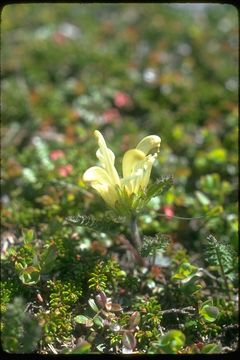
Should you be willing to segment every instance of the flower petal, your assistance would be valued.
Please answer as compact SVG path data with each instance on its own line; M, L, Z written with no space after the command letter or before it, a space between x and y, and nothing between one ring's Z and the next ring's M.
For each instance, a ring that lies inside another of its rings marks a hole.
M125 178L121 179L121 184L122 188L124 186L129 195L131 195L131 193L137 193L137 192L139 188L144 171L142 168L140 168L136 170L132 175Z
M97 166L95 166L86 170L84 174L83 175L83 181L92 183L107 184L111 184L111 180L108 174L105 169L102 168Z
M125 152L122 163L123 178L126 178L132 175L136 168L142 161L145 157L145 155L142 151L135 149L133 149L126 152Z
M152 166L157 156L157 154L153 154L155 155L148 155L145 162L144 167L144 172L140 182L140 186L143 191L147 186L149 182L150 177L152 168Z
M93 189L97 191L107 204L113 207L115 203L118 198L116 189L115 189L114 185L111 184L111 180L108 174L105 169L102 168L97 166L96 166L89 168L83 175L83 180L90 183Z
M135 168L135 170L132 174L132 175L126 178L122 179L121 184L126 186L126 188L129 194L133 193L138 194L140 187L143 191L147 186L150 178L152 167L153 164L157 156L157 154L152 155L150 154L142 161L137 164Z
M157 152L159 152L160 145L161 143L161 138L158 136L154 135L150 135L146 137L145 137L140 141L136 147L136 149L142 151L146 156L152 149L157 148Z
M100 132L96 130L94 133L98 141L99 148L96 154L102 165L105 169L109 176L112 184L120 184L120 181L118 173L114 165L115 157L113 152L108 148L104 139L104 138Z
M114 207L115 203L118 199L117 193L113 186L113 185L106 184L92 183L92 187L98 192L103 199L110 207Z
M138 168L140 169L137 169L135 173L133 182L132 183L132 192L136 194L139 192L139 189L141 185L142 180L144 173L144 169L142 168Z

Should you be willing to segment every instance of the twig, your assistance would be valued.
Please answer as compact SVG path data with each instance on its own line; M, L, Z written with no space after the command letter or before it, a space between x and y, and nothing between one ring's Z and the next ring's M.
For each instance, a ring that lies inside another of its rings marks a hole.
M222 352L225 353L232 352L236 350L228 346L224 346L222 349Z
M165 330L159 323L158 328L158 329L161 335L165 334L164 333L163 329L164 330Z
M195 312L196 309L194 307L190 306L188 307L187 307L180 309L173 308L173 309L162 310L161 312L163 315L168 314L178 314L189 315L193 315L192 311L193 312Z
M54 354L58 354L58 353L54 347L52 346L54 345L48 344L48 346L50 349Z
M223 280L216 277L210 273L210 272L203 268L199 268L199 271L203 272L203 273L212 279L218 282L222 282Z

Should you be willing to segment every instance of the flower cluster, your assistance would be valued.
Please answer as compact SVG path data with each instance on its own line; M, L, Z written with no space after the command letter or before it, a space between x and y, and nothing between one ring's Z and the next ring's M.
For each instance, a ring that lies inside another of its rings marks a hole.
M91 185L101 196L110 207L114 208L116 203L120 198L122 192L126 193L129 197L133 194L137 194L141 191L145 190L148 184L153 164L159 151L161 140L159 136L151 135L144 138L139 142L135 149L131 149L125 152L122 162L122 168L123 178L120 177L115 167L115 155L107 146L103 136L97 129L94 134L97 139L99 147L96 154L101 166L93 166L86 171L83 176L83 180ZM156 153L151 154L149 153L156 148Z

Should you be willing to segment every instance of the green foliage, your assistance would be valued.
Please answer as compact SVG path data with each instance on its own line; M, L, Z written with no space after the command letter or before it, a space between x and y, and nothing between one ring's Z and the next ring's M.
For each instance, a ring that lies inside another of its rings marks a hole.
M83 324L88 327L91 327L93 325L93 321L88 317L81 315L79 315L74 318L75 322L79 324Z
M205 252L207 261L212 265L216 265L219 269L221 276L223 273L229 277L233 279L236 275L237 271L236 272L237 266L237 254L234 249L230 242L224 241L223 240L217 241L213 235L209 235L207 239L207 243Z
M161 311L161 306L156 297L152 296L153 297L145 298L146 297L137 298L134 307L139 313L141 317L140 329L137 331L136 336L137 341L140 347L147 349L150 345L151 342L157 340L159 336L159 326L162 318Z
M153 344L153 348L150 351L151 354L154 351L167 354L175 354L184 346L185 342L185 336L181 331L177 330L169 330L165 335L161 336L158 342Z
M214 343L210 343L206 345L201 349L201 353L204 354L219 354L221 352L222 348L223 347L219 344Z
M50 307L54 308L59 306L59 304L63 304L68 305L76 303L81 295L82 292L80 287L77 288L75 284L70 282L69 282L65 284L61 282L63 281L57 280L54 282L50 280L49 279L47 286L52 289L50 296Z
M57 257L57 249L54 243L46 245L43 250L34 247L34 233L32 229L23 232L23 244L20 248L12 249L11 254L12 259L13 259L16 272L24 285L29 285L29 286L37 284L40 281L41 275L52 270L54 266L54 262Z
M179 280L184 283L187 282L192 279L193 276L197 276L196 275L198 271L198 268L190 264L191 263L184 262L178 267L176 272L177 273L173 274L172 279L177 281Z
M121 271L119 264L115 261L113 259L109 259L105 262L101 261L95 265L94 271L90 273L88 283L90 288L94 289L98 291L104 290L110 287L110 288L115 289L118 283L119 282L120 282L125 278L126 274L122 269Z
M5 350L11 352L35 352L39 354L92 354L96 353L127 354L194 354L234 352L238 344L238 221L238 145L237 40L238 19L235 8L226 4L88 4L78 3L36 4L11 4L4 7L2 14L2 106L1 231L1 282L2 343ZM88 189L82 177L87 168L96 163L96 143L92 132L97 129L102 132L115 155L115 165L120 175L122 154L134 146L145 136L153 134L161 137L160 153L154 164L146 191L130 197L123 191L114 211L106 211L102 199ZM137 218L142 245L136 250L132 245L132 230L130 222L133 215ZM24 299L22 305L14 300L20 296ZM171 240L168 244L162 234L167 234Z
M117 224L121 224L124 220L124 218L116 217L112 217L106 216L102 219L100 220L93 217L95 216L89 215L91 216L82 215L78 215L76 216L71 216L66 218L67 221L74 224L78 224L79 226L83 226L99 231L107 231L111 229L111 230L117 227Z
M40 327L36 319L32 318L26 311L26 305L21 297L16 297L13 302L8 304L7 309L4 313L3 318L2 344L4 351L11 353L30 353L37 349L37 344L41 336L41 332Z
M144 236L143 238L143 242L139 251L141 255L141 256L145 257L151 255L155 255L157 251L161 251L165 250L165 249L169 243L169 238L167 235L163 234L157 234L153 237L149 236Z
M1 281L1 314L2 314L6 311L7 307L7 304L11 302L14 297L15 293L15 292L19 291L19 288L17 287L15 282L9 279L6 281Z
M219 315L219 311L217 307L215 306L213 306L213 302L212 299L210 299L201 304L201 305L199 309L199 314L203 317L205 321L209 322L213 322L217 319Z
M142 322L143 322L145 328L151 329L152 325L154 327L158 325L161 319L161 315L160 313L161 309L161 305L160 304L155 296L153 296L153 297L145 299L146 298L140 298L138 303L137 304L136 309L139 310L142 318Z
M117 190L119 194L119 200L115 203L115 209L116 213L124 216L128 215L130 217L136 213L138 213L143 210L152 198L158 195L162 195L169 190L173 183L173 176L166 176L156 180L153 184L149 185L146 191L141 191L137 194L132 193L130 197L125 188L121 189L117 186Z
M173 176L166 176L156 180L155 182L148 187L145 197L145 201L147 202L153 197L162 195L168 191L173 184Z
M81 287L75 285L75 283L69 281L65 283L59 280L54 281L50 280L47 283L50 292L49 301L49 307L48 311L40 310L38 314L39 321L43 327L43 337L45 342L55 343L56 337L65 341L69 340L73 329L73 321L72 316L70 312L71 307L78 302L82 292Z
M172 280L177 282L177 283L181 284L181 289L185 294L192 295L196 294L202 287L198 280L201 275L201 273L198 268L194 266L187 262L182 262L179 266L176 271L172 276Z

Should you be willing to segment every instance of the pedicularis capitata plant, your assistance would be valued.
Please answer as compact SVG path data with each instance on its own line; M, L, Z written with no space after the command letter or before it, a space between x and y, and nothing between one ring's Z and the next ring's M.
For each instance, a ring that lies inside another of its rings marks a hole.
M115 166L115 156L111 149L107 147L104 137L98 130L94 130L94 135L96 138L99 146L96 155L100 163L99 166L95 166L91 167L84 172L83 177L84 182L96 190L110 209L113 214L123 217L129 223L129 227L131 231L131 243L136 248L140 248L142 244L141 238L138 230L137 221L138 214L142 211L151 198L164 192L172 185L172 177L160 178L150 185L149 184L153 164L156 160L159 152L161 142L161 138L156 135L150 135L143 138L134 149L130 149L123 154L122 167L122 178L119 174ZM94 226L98 229L98 225L104 227L104 223L87 218L83 216L78 216L78 218L67 218L73 222L77 222L81 221L81 225Z
M221 4L198 6L194 4L116 4L67 3L51 4L12 4L2 9L3 61L3 153L0 203L1 207L1 344L5 353L76 354L181 354L228 353L237 349L238 339L238 204L237 200L238 180L238 143L237 52L238 17L235 7Z

